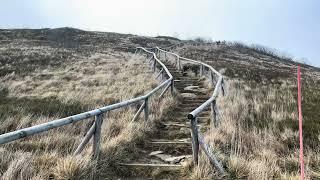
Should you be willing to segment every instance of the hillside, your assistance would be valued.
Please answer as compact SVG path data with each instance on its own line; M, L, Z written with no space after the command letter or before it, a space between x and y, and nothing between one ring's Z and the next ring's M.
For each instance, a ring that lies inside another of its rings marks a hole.
M219 98L219 111L222 117L219 128L206 128L205 137L215 151L232 178L266 179L275 178L289 179L298 177L298 131L296 100L296 66L300 64L258 45L254 47L232 42L215 42L211 43L181 40L167 36L147 37L125 34L101 32L91 32L70 28L59 28L57 29L22 29L0 30L0 110L1 134L55 119L72 115L98 107L115 103L138 96L157 86L159 82L153 77L143 56L134 54L136 47L174 47L169 50L181 56L205 62L221 72L226 78L226 96ZM50 177L65 179L71 178L84 179L92 176L91 171L97 165L90 162L89 148L84 152L85 158L71 157L72 153L93 121L77 123L77 128L71 125L45 133L45 138L40 135L11 143L0 147L0 175L6 179L15 179L22 175L26 178L43 179ZM103 128L105 132L102 148L102 164L99 168L99 173L120 177L124 170L114 166L118 161L139 155L133 148L139 147L154 130L160 121L174 115L167 112L179 110L173 108L179 100L167 96L160 104L154 99L152 107L159 107L160 111L152 111L152 124L130 123L131 118L134 114L137 107L109 114L111 124L106 123ZM300 63L302 67L303 89L304 140L308 179L320 178L320 118L320 69ZM219 176L202 154L200 166L192 167L183 177L195 179L213 178ZM187 73L194 83L198 83L194 76L199 76L199 67L186 65L181 75ZM157 172L160 178L165 173ZM200 88L208 87L204 85Z
M298 63L288 58L280 56L266 48L258 47L252 47L239 43L232 43L218 44L187 45L173 50L183 56L193 59L198 59L205 62L222 71L228 80L227 96L219 99L221 119L221 127L207 132L207 139L228 168L233 178L266 179L274 178L279 179L293 179L299 177L299 155L297 111L297 83L296 76ZM320 177L319 161L320 121L320 115L318 110L320 103L320 72L318 68L303 64L300 64L302 68L303 114L303 134L305 150L307 173L307 178L316 179ZM202 167L194 171L196 178L206 178L216 176L212 167ZM201 163L206 166L209 162L205 161Z

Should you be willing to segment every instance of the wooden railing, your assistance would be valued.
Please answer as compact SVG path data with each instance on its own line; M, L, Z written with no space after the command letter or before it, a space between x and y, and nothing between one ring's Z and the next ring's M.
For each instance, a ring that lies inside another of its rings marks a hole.
M216 128L218 125L216 100L219 95L221 89L224 96L224 85L223 76L211 66L205 63L198 61L182 57L175 53L171 52L158 48L155 49L155 50L159 57L163 55L166 60L166 56L171 55L173 56L175 60L174 63L179 71L182 67L182 63L186 62L194 64L199 66L199 75L210 79L211 85L215 87L211 97L206 101L187 115L187 117L191 122L191 133L192 141L193 159L195 164L198 164L199 150L200 146L204 152L207 156L212 164L218 169L221 174L225 174L225 170L212 151L212 148L205 142L203 137L200 133L198 129L197 122L197 118L200 113L204 111L207 107L211 106L211 113L212 123ZM216 75L216 80L215 78Z
M110 111L117 109L126 107L133 104L142 103L142 104L134 116L132 121L136 121L143 110L144 114L145 121L148 121L149 117L149 100L151 96L155 95L156 92L160 92L161 88L162 90L158 98L162 98L169 88L170 86L173 93L173 77L167 68L157 57L155 53L139 46L136 50L136 53L144 53L149 61L153 63L152 68L153 72L155 72L157 67L161 68L160 72L158 76L162 74L164 81L145 95L128 100L96 109L86 112L68 117L51 121L49 122L26 128L4 134L0 135L0 145L8 143L16 140L47 131L51 129L58 128L70 124L85 120L87 120L91 117L95 117L95 122L88 131L77 148L74 153L75 155L81 153L84 148L93 136L93 154L94 158L97 158L99 153L100 148L100 144L101 128L103 122L103 118L104 114Z

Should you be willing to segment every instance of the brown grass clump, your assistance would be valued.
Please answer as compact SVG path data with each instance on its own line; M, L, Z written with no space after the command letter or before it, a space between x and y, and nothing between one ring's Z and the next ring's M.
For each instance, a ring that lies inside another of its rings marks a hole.
M60 118L118 102L142 95L158 84L150 72L149 67L144 61L144 57L118 52L106 52L102 54L95 54L87 58L79 56L79 60L72 63L67 62L63 66L41 69L27 75L21 75L13 73L0 77L1 107L0 113L2 126L0 132L4 133L39 124ZM72 155L87 131L93 123L92 118L23 139L4 145L0 150L0 175L2 179L91 179L95 176L106 177L115 173L117 169L116 163L134 154L131 149L143 138L145 133L153 128L153 121L160 119L163 110L172 103L173 99L169 95L160 101L156 98L150 98L150 122L143 122L143 112L136 123L131 121L140 104L116 110L105 114L102 130L100 160L96 161L91 161L92 142L88 143L82 154L74 157Z
M90 159L79 156L73 157L75 156L69 156L59 159L56 165L57 166L53 168L53 171L55 179L63 180L66 179L73 180L80 179L84 179L90 177L90 173L94 172L93 171L93 163L90 162Z

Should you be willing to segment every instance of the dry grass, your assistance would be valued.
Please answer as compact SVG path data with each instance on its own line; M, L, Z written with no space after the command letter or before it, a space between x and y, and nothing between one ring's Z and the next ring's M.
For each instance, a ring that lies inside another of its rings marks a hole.
M295 98L290 87L293 85L289 82L283 82L281 86L277 85L250 85L242 81L230 80L228 84L227 96L219 98L218 103L221 116L221 123L219 127L211 130L206 133L206 139L210 144L228 171L230 178L235 179L298 179L299 175L299 160L298 131L286 126L287 122L297 123L296 105ZM307 179L315 179L319 178L320 169L319 168L319 149L311 148L306 145L305 151ZM218 178L210 164L202 154L199 167L194 168L193 175L194 178Z
M155 87L158 83L151 74L148 65L144 63L145 58L125 53L106 52L105 54L94 54L88 58L80 57L73 62L68 62L57 68L50 68L40 69L25 76L19 75L14 73L1 77L0 92L5 92L1 98L8 103L1 105L9 111L1 113L2 122L1 132L3 133L35 125L90 109L107 105L141 95ZM139 105L135 105L108 113L104 118L102 129L102 141L100 158L99 162L91 161L91 142L81 155L75 157L71 156L92 123L93 119L80 122L7 144L0 149L0 174L3 179L47 179L51 177L55 179L89 179L96 175L105 176L116 173L115 163L132 155L132 147L142 139L146 132L151 130L154 121L160 118L162 111L172 102L172 98L166 96L161 102L156 98L151 99L150 122L143 122L143 113L137 122L130 122Z

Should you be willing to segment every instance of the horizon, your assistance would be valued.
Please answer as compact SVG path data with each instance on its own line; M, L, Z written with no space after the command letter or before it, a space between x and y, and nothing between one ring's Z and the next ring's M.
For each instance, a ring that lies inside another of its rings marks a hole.
M31 0L27 2L21 2L16 0L2 2L0 9L0 15L7 18L0 19L0 29L20 29L24 28L33 29L70 27L84 30L123 33L155 37L156 36L170 36L185 40L192 39L199 37L216 41L220 40L233 41L239 41L249 45L252 44L259 44L270 48L275 49L284 55L292 58L296 61L305 63L313 66L320 67L320 62L318 59L318 47L317 43L320 39L320 25L314 21L320 18L320 12L317 12L317 8L320 3L315 0L309 0L302 2L295 0L286 0L279 2L275 0L264 2L259 2L252 0L248 0L240 2L229 0L221 2L217 1L202 0L195 2L189 0L185 1L179 0L172 1L168 0L159 0L155 1L151 4L146 0L129 1L121 0L116 1L86 0L71 0L67 1L59 0L49 0L44 2L39 0Z

